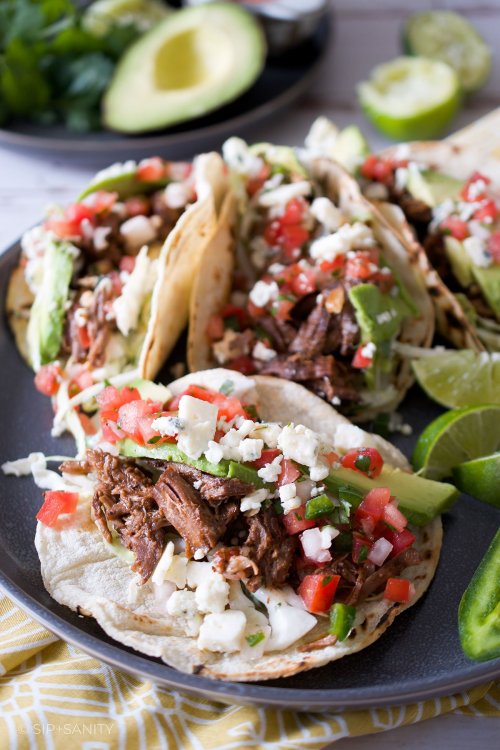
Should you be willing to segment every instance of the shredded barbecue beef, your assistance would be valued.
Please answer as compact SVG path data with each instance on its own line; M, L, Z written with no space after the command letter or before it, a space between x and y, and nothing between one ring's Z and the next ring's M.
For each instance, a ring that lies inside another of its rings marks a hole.
M322 353L324 349L330 320L330 315L322 304L317 304L308 317L306 321L302 323L297 334L291 343L289 349L292 352L300 353L303 357L314 357Z
M202 498L215 508L229 499L241 498L253 491L253 486L236 478L231 478L227 479L210 475L188 465L173 462L170 465L178 474L191 482L196 488Z
M261 370L261 374L273 375L290 380L301 382L324 377L333 378L335 369L335 361L332 355L327 356L319 355L311 359L304 358L299 354L293 354L289 355L279 355L264 364Z
M153 495L159 507L168 521L184 539L186 544L186 553L189 558L197 551L204 555L215 546L227 528L223 518L217 516L208 506L201 496L173 466L168 466L154 486Z

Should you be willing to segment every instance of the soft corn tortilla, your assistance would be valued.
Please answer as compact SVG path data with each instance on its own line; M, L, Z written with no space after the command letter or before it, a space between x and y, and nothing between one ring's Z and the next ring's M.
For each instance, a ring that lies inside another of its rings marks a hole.
M481 121L449 139L441 142L418 142L405 144L405 157L431 169L435 169L458 179L465 180L475 171L479 171L487 176L496 184L500 186L500 141L497 127L500 123L500 111L497 111L493 120L488 124L486 117L484 127L480 128ZM424 250L417 240L413 230L398 206L384 202L377 202L377 207L398 234L407 247L409 252L419 252L422 257L422 265L428 289L434 305L437 330L457 348L481 351L491 347L492 334L482 330L468 318L455 296L445 284L428 260ZM381 155L397 157L399 147L391 147L383 151ZM492 347L498 349L498 335ZM496 133L492 130L493 124L497 128Z
M397 615L411 605L393 603L380 597L368 600L359 606L354 629L346 641L329 646L313 644L327 634L327 618L317 617L317 626L302 639L283 651L267 653L257 660L244 659L240 654L218 654L198 649L196 638L189 634L189 623L181 617L165 615L165 605L157 600L150 583L138 590L135 586L135 577L127 563L113 553L90 518L90 499L80 505L76 514L52 528L38 524L35 541L40 559L44 584L53 598L81 614L93 616L108 635L122 644L159 659L182 671L224 680L251 681L289 676L330 662L365 648L381 636ZM274 378L250 378L221 369L188 375L171 385L172 393L179 393L191 382L216 388L232 376L236 395L256 398L262 419L302 422L329 436L347 421L316 396L299 385ZM420 552L422 562L405 570L405 574L413 582L416 592L411 604L415 603L429 586L437 566L442 540L441 520L437 519L427 526L416 530L416 547ZM407 467L406 458L378 436L367 436L366 441L373 440L386 459L403 468ZM130 598L130 591L138 591L136 601Z
M137 353L136 360L140 376L146 379L153 379L172 350L180 334L188 322L189 304L193 282L198 270L202 253L220 226L220 217L227 189L227 181L223 162L219 154L213 152L196 157L195 165L197 200L184 211L162 246L156 243L150 246L149 256L158 257L158 276L150 298L148 310L142 312L141 318L146 317L145 326L131 333L137 340ZM23 267L17 266L11 276L7 293L6 312L18 348L24 359L31 365L26 338L30 310L35 298L24 280Z
M433 307L425 284L425 255L419 245L409 247L393 229L382 213L363 197L356 182L338 165L327 159L318 159L311 166L311 179L319 181L325 194L349 214L356 210L370 214L372 231L382 247L388 263L397 273L420 312L419 317L404 321L398 340L403 343L427 348L431 343L434 331L434 318ZM216 365L206 331L210 317L216 314L229 299L235 255L236 214L233 210L225 224L221 220L221 227L212 244L206 248L201 261L199 274L194 284L191 302L188 344L188 364L191 371L203 370ZM383 410L389 412L397 408L414 380L408 359L401 359L393 376L395 395L391 401L384 401ZM351 417L355 421L364 421L374 417L381 411L380 406L367 404Z

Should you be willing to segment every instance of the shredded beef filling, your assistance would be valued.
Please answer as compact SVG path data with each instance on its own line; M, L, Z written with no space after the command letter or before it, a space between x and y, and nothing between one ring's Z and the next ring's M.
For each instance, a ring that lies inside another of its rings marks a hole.
M92 516L104 539L111 544L115 532L125 547L133 552L135 559L132 568L144 583L150 578L164 550L167 530L175 531L183 538L187 557L202 557L215 548L212 562L214 569L230 580L242 580L251 592L261 587L279 587L289 583L296 588L303 576L319 572L316 565L296 567L299 551L298 535L288 535L281 520L272 507L263 506L257 514L247 517L240 512L240 499L253 490L253 486L239 480L214 477L184 464L145 460L141 462L117 457L98 450L89 450L84 461L64 461L60 470L72 474L95 474L97 481L92 502ZM420 561L419 553L411 547L379 568L369 561L354 563L346 553L336 557L320 572L341 576L337 592L338 600L354 605L383 590L388 578L398 576L407 567Z

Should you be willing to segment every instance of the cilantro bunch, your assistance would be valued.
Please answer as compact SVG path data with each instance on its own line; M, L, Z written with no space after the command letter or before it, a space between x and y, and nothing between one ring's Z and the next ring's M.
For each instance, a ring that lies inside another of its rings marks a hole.
M82 25L83 9L82 4L64 0L0 0L0 125L16 120L27 120L42 124L62 122L71 130L83 132L99 128L101 124L100 111L101 98L111 79L116 63L126 48L140 33L134 25L113 25L104 36L96 36Z

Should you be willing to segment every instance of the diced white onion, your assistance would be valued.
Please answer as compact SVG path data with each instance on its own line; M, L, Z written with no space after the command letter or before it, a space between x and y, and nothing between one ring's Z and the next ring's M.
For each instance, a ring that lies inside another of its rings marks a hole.
M370 551L368 555L368 559L376 565L381 566L385 561L394 547L389 541L382 537L375 542Z

